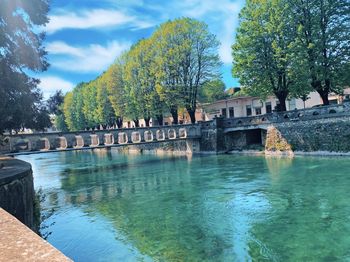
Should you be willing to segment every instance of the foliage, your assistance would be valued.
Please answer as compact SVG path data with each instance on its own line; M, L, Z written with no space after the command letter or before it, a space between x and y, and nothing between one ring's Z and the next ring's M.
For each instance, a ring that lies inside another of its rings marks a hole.
M169 104L170 112L175 107L184 106L191 117L191 122L195 123L195 114L198 92L205 83L219 76L218 69L220 62L217 51L219 44L215 35L210 33L206 24L190 18L180 18L162 24L153 37L153 41L156 45L156 62L157 90L161 98Z
M48 9L48 1L44 0L28 0L18 1L2 0L0 4L0 86L1 84L0 93L1 100L0 107L0 134L5 130L19 130L26 127L36 129L40 129L47 124L44 115L47 111L43 110L42 96L40 91L37 87L39 81L29 76L26 72L40 72L46 70L48 64L45 57L46 53L42 45L44 34L39 33L39 28L45 25L48 21L47 15Z
M62 103L63 105L64 100L64 96L62 92L62 90L58 90L51 96L50 96L46 103L48 108L49 113L54 115L58 115L62 113L61 108Z
M226 87L224 83L221 79L215 79L204 84L202 88L200 89L199 94L198 100L201 102L206 103L210 103L219 100L227 98L229 96L225 92Z
M236 41L232 48L234 61L233 74L240 79L241 84L246 87L251 95L258 96L265 98L273 93L280 101L281 110L286 111L286 99L292 92L304 76L300 68L302 68L293 58L295 51L295 47L296 31L290 28L290 22L291 16L288 4L283 0L272 0L262 1L250 0L240 13L240 26L237 33Z
M240 15L240 24L237 34L236 41L232 48L234 64L233 75L240 78L240 82L248 89L250 94L264 98L274 93L280 102L281 110L285 110L285 101L287 97L305 98L313 88L318 92L323 100L324 104L328 104L328 94L332 91L340 94L343 88L349 84L348 70L350 53L350 40L348 36L350 32L350 2L341 0L299 0L295 1L279 0L248 0Z
M196 121L194 117L199 90L208 82L218 78L218 68L220 64L217 52L218 42L215 36L209 32L206 24L187 18L182 18L162 24L150 38L141 40L132 46L129 51L124 53L98 78L88 83L81 83L70 93L66 95L63 106L64 118L69 130L74 130L98 127L100 125L107 126L116 123L121 128L123 119L133 120L137 127L139 119L143 118L148 126L151 118L157 119L158 124L162 125L163 117L167 109L172 115L175 123L177 123L178 109L185 108L191 117L192 122Z
M306 57L306 66L308 70L311 87L320 94L324 104L329 104L328 95L330 92L341 93L344 88L350 84L349 76L350 40L349 36L350 32L350 0L311 0L307 1L297 0L292 3L291 11L295 14L292 21L297 28L298 37L297 42L299 49L298 58L302 57Z

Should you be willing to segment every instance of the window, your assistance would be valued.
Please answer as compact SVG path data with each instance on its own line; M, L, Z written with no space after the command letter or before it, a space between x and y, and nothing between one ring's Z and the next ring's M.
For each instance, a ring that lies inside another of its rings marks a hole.
M272 107L271 102L266 102L266 112L267 114L272 112Z
M252 114L252 109L250 105L247 105L246 108L246 114L247 116L251 116Z
M234 107L229 107L229 117L232 118L234 117Z
M227 115L226 108L222 108L221 111L221 115L226 118Z
M257 107L256 109L255 107L255 114L257 115L261 115L261 107Z

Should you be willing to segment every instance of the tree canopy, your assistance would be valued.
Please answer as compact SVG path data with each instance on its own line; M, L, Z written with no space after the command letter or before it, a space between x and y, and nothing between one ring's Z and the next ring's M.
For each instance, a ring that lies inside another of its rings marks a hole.
M19 130L23 128L43 129L44 127L49 125L47 111L43 104L41 91L37 87L39 81L31 77L27 74L28 71L39 72L46 70L48 66L46 58L46 53L42 45L44 34L39 32L39 27L45 25L48 21L47 14L49 6L47 0L24 0L20 1L4 0L0 2L0 95L1 99L0 108L0 134L5 130Z
M215 36L209 32L206 24L190 18L181 18L161 24L150 38L140 40L124 53L98 78L88 83L81 83L71 92L66 95L63 108L65 120L69 129L74 130L90 128L94 128L101 124L110 126L115 125L122 127L122 121L126 119L134 121L136 127L140 119L144 119L148 127L151 117L159 124L163 125L163 115L168 112L172 114L174 123L178 123L178 112L179 108L185 108L190 116L193 123L195 122L195 113L199 91L208 83L219 77L218 68L220 64L217 50L218 42Z
M333 92L341 92L349 83L347 70L349 66L349 38L350 0L299 0L295 1L279 0L247 0L246 5L240 13L240 23L235 42L232 47L233 61L233 75L240 78L240 82L248 90L250 94L259 96L263 98L274 93L280 102L280 110L286 110L285 103L287 97L304 97L312 90L317 91L323 100L324 104L328 104L328 93Z

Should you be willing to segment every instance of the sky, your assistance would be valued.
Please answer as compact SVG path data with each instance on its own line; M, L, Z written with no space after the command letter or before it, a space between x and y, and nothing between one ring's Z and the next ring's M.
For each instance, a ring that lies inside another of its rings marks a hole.
M109 67L120 54L139 39L149 37L156 29L158 25L170 19L181 17L191 17L207 23L210 31L216 35L221 44L218 51L223 64L221 70L223 78L227 88L239 85L238 80L233 78L231 74L232 62L231 49L238 24L238 14L244 4L245 0L136 0L51 0L49 16L50 21L44 29L47 35L44 44L48 53L49 69L38 76L41 81L40 86L46 99L60 88L64 93L72 90L75 85L81 82L86 82L94 79Z

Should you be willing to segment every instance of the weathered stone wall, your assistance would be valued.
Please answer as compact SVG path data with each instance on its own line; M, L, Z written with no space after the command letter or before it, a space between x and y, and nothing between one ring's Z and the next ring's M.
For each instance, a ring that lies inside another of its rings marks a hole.
M30 228L34 230L33 217L34 189L32 172L31 165L25 162L16 159L8 158L0 158L0 164L3 166L0 169L0 207L2 208L14 216Z
M290 144L293 151L303 151L307 152L316 151L345 152L350 152L350 115L348 116L343 116L310 120L306 121L300 121L277 123L273 125Z

